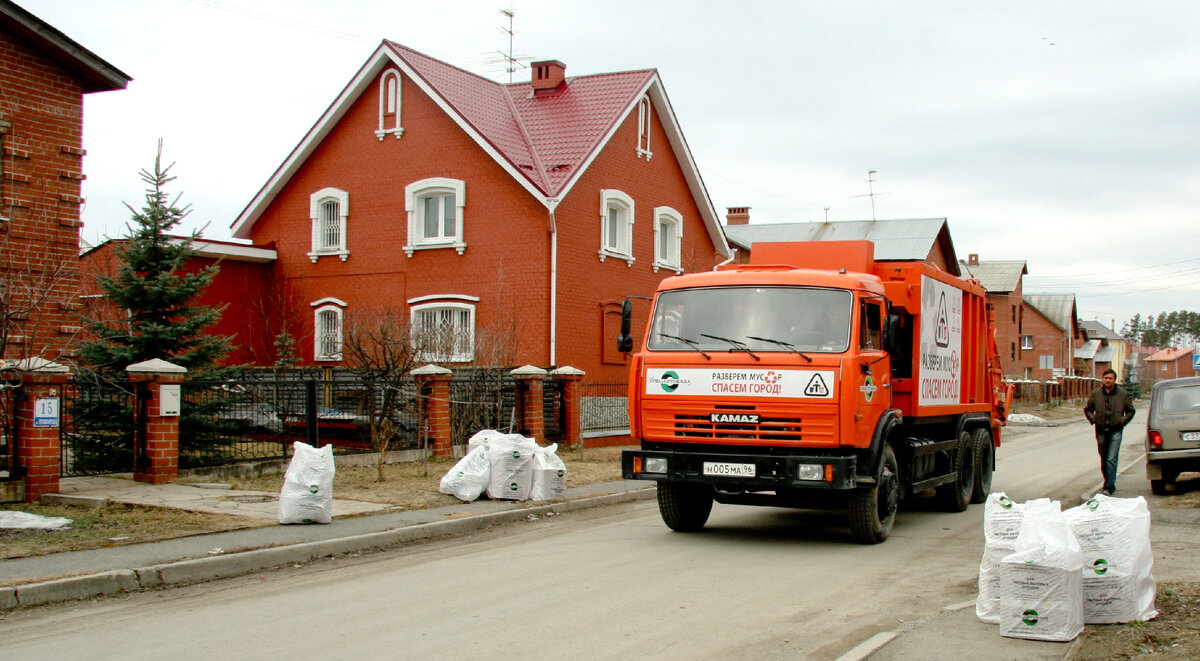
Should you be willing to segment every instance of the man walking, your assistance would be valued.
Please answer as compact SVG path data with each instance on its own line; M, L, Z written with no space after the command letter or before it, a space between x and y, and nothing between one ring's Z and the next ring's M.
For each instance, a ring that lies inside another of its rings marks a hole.
M1084 408L1085 415L1090 423L1094 425L1104 482L1102 493L1109 496L1114 494L1117 472L1118 456L1122 439L1122 429L1133 419L1135 412L1131 398L1127 391L1116 385L1116 374L1114 370L1108 369L1102 373L1102 385L1092 391Z

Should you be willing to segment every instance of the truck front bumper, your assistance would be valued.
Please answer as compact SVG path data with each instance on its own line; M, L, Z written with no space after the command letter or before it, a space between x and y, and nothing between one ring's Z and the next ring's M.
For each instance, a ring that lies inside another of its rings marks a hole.
M622 453L622 475L626 479L708 484L722 490L763 491L783 489L820 489L841 490L855 488L859 482L856 478L856 457L852 455L763 455L671 450L640 450L627 450Z

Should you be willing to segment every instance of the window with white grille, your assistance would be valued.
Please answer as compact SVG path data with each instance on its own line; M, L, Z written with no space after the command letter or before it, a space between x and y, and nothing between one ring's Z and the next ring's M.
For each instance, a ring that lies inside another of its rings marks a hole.
M314 309L314 361L340 361L342 357L343 335L343 325L345 302L334 298L324 298L311 304Z
M405 190L408 219L408 243L403 248L410 258L417 249L453 248L461 255L467 246L464 241L465 181L445 178L431 178L409 184Z
M349 254L347 247L346 237L349 208L349 197L347 192L336 188L326 188L310 195L310 214L312 222L312 240L311 251L307 254L315 264L321 256L338 256L344 262Z
M434 362L469 362L474 359L474 336L475 306L471 304L438 302L412 306L411 313L413 339L419 360Z

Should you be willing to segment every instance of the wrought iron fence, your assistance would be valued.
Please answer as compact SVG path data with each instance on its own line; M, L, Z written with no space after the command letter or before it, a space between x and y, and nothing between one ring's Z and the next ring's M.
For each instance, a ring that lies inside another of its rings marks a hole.
M581 383L581 425L583 432L597 432L629 430L627 406L627 382L619 383Z
M15 421L16 387L0 381L0 481L13 480L18 478L16 468L16 441L14 433Z
M109 383L86 377L78 377L64 384L62 391L62 419L60 427L60 472L63 477L133 471L134 466L134 417L135 393L130 385Z

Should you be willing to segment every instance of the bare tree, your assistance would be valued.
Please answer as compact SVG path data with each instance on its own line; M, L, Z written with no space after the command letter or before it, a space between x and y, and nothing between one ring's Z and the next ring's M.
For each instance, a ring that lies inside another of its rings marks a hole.
M371 447L378 455L376 464L378 481L385 481L384 467L387 453L397 446L400 439L403 421L415 419L416 385L410 373L415 366L422 347L413 332L405 314L390 309L349 314L343 326L343 361L346 369L358 376L367 387L362 412L369 416Z

